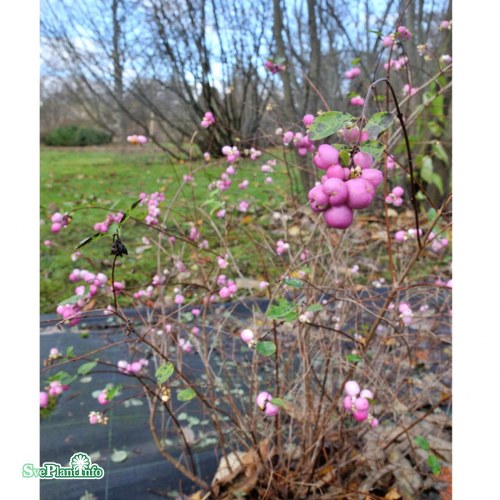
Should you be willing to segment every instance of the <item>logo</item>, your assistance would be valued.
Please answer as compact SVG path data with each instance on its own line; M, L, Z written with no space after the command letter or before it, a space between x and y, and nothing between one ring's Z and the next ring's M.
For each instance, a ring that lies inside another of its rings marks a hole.
M54 479L101 479L104 475L104 469L97 464L93 464L91 459L88 454L80 452L76 452L70 459L68 467L64 467L57 463L53 462L44 462L40 469L31 464L26 464L23 466L22 477L27 478Z

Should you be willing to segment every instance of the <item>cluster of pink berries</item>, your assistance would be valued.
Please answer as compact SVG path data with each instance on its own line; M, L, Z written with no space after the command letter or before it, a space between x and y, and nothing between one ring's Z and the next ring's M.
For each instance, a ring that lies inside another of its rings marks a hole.
M201 127L206 128L210 127L211 125L215 123L215 119L212 112L206 112L200 124Z
M400 318L404 325L408 326L412 324L413 320L413 312L408 303L404 302L403 302L399 304L398 309L400 313Z
M262 155L262 151L255 149L257 148L251 147L249 151L248 149L248 155L251 160L255 160L261 156Z
M350 104L354 106L363 106L365 102L364 98L363 98L359 95L352 97L350 101Z
M417 230L415 229L410 229L406 231L404 230L397 231L394 236L396 242L399 243L403 243L408 240L415 240L417 237ZM418 233L420 237L424 234L423 233L422 229L418 229Z
M109 226L114 223L118 223L122 220L123 216L123 212L117 212L117 214L109 213L104 221L94 224L94 230L102 233L106 233L109 229Z
M69 387L70 386L61 384L61 382L56 380L57 381L54 381L50 382L48 392L49 396L57 396L61 394L69 389Z
M222 274L217 277L217 283L221 288L218 293L220 298L226 299L232 297L238 290L236 283L232 280L227 278L225 275Z
M117 362L118 371L125 374L137 374L141 372L141 370L149 364L147 360L142 358L138 361L132 362L128 362L125 360L121 360Z
M276 248L276 253L281 256L284 252L288 251L290 247L289 243L287 243L282 240L278 240Z
M181 347L182 351L187 353L191 353L193 349L193 346L191 342L190 341L183 338L179 338L178 341L179 346Z
M231 147L227 145L222 147L222 152L228 162L231 163L235 162L240 156L240 152L236 146Z
M413 96L417 94L419 90L419 88L417 87L412 87L408 84L405 84L403 87L403 94L406 96Z
M441 252L448 246L449 242L448 238L442 237L436 237L435 233L431 232L429 235L429 241L432 241L431 246L432 250L436 253L440 253Z
M148 138L146 136L142 135L132 135L127 137L127 142L128 142L133 145L143 145L147 143L148 142Z
M404 40L410 40L412 37L412 33L404 26L399 26L395 32L383 37L382 39L382 43L384 47L392 47L397 39Z
M265 68L269 70L272 74L275 74L286 69L286 66L282 64L277 64L270 60L266 60L264 64Z
M66 227L69 223L70 217L66 214L62 214L58 212L55 212L51 217L52 224L51 227L51 232L54 233L58 233L62 228Z
M273 397L270 393L263 391L258 394L256 398L256 404L260 410L264 411L266 416L275 416L279 413L280 409L277 405L271 403Z
M327 174L322 177L321 182L310 190L308 196L311 208L315 212L324 214L324 218L327 225L334 228L345 229L353 223L354 209L360 209L367 208L372 202L375 196L375 190L381 183L383 179L382 171L370 168L374 161L373 157L367 153L359 151L352 158L353 168L342 167L339 163L339 151L331 145L325 144L319 146L317 153L312 161L319 170L325 170Z
M401 70L405 68L408 62L408 57L404 56L403 56L396 60L391 58L388 62L384 63L384 70L388 72L389 69L397 71Z
M359 67L355 67L345 72L345 78L348 79L354 79L358 77L361 73L361 69Z
M387 196L386 195L385 201L387 204L391 204L397 207L401 206L403 204L403 200L404 190L401 186L397 186L393 188L391 193Z
M208 189L210 190L215 188L219 190L220 191L227 191L232 184L232 181L229 176L229 175L226 170L226 172L221 173L220 179L209 184Z
M293 143L299 156L305 156L309 152L314 152L315 148L314 143L310 139L308 134L304 135L299 132L293 135Z
M250 206L250 204L248 201L244 200L241 200L238 206L238 210L243 213L247 213Z
M359 384L355 381L348 381L345 385L344 390L345 396L343 401L343 405L346 410L351 412L354 418L359 422L367 420L372 427L377 427L379 423L377 418L374 418L370 413L370 400L373 400L373 394L371 390L365 389L361 390Z
M89 423L93 425L98 424L106 425L108 422L108 417L103 415L102 413L94 411L89 412Z
M134 292L133 296L135 299L139 299L143 297L147 297L148 298L152 297L152 296L154 292L154 287L150 285L145 290L141 289L136 292Z
M138 196L141 200L140 205L147 204L148 208L148 214L145 218L146 225L155 225L159 224L159 216L160 214L159 203L164 201L165 197L164 193L158 192L154 192L149 195L143 192Z

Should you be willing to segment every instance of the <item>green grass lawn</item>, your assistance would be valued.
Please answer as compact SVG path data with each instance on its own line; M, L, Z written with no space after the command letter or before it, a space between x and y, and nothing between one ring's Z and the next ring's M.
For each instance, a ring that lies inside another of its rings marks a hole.
M72 268L84 268L94 272L103 271L110 277L110 238L102 238L81 249L82 257L75 262L71 261L71 255L79 241L95 233L93 225L104 220L109 211L124 211L136 200L141 192L151 193L155 191L165 192L164 208L177 191L185 174L189 174L190 164L169 160L165 154L148 148L126 148L122 150L107 147L87 149L83 148L61 149L42 148L40 156L40 230L41 252L40 309L41 313L55 312L58 303L72 295L75 285L67 280ZM282 165L275 167L274 182L269 185L264 184L265 176L259 169L270 156L264 155L256 161L242 160L238 162L236 175L232 177L233 184L229 190L218 194L215 199L226 202L228 210L244 198L253 205L275 210L289 201L291 190L286 168ZM178 224L188 223L194 219L191 202L193 195L199 205L209 197L208 184L216 180L228 165L223 159L206 165L196 173L194 186L185 185L176 201L171 216ZM156 259L137 256L133 259L121 259L115 279L126 282L128 286L144 286L156 271ZM123 240L132 251L140 245L142 236L149 235L148 229L130 219L123 227ZM57 234L52 234L50 216L57 211L64 213L70 212L73 218L70 225ZM134 218L143 220L147 212L146 207L138 207L133 214ZM241 247L241 256L249 266L253 266L251 255ZM244 191L238 190L238 184L245 179L250 181L250 187ZM193 162L190 167L197 168L204 162ZM49 248L42 243L48 239L53 242ZM238 254L238 241L233 241L235 249ZM298 186L297 175L293 183Z

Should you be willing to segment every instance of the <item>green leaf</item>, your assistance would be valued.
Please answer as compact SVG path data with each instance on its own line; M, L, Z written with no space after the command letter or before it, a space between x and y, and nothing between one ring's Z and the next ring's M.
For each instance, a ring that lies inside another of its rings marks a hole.
M415 443L422 449L429 452L430 446L427 440L422 436L418 436L414 438Z
M188 389L184 389L177 392L177 400L180 401L189 401L196 397L196 391L192 388L186 388Z
M331 111L322 114L316 118L314 122L309 129L309 136L311 140L319 140L329 136L335 133L346 126L349 123L354 120L353 116L347 113Z
M440 462L435 455L431 454L428 457L428 464L431 469L432 473L435 475L439 475L441 472L441 464Z
M173 375L174 371L174 366L172 362L166 362L158 367L155 373L155 376L158 384L163 384Z
M279 398L272 398L272 399L270 402L270 403L280 407L284 407L285 406L285 402L283 399Z
M350 155L349 151L345 150L341 150L339 154L339 158L340 164L344 167L349 167L350 163Z
M432 182L438 189L441 195L445 194L444 193L444 190L443 186L442 179L439 174L435 173L432 176Z
M436 137L440 137L443 131L443 130L440 125L436 122L428 122L427 126L428 126L430 133Z
M87 375L97 364L96 360L82 364L77 370L77 373L80 375Z
M351 63L353 66L358 64L359 62L360 64L361 58L359 57L356 58L351 61Z
M424 156L422 159L422 166L420 170L420 175L423 180L428 183L433 183L433 173L434 175L433 166L433 162L431 157L429 156Z
M78 378L77 377L76 375L71 375L67 372L63 371L60 371L48 378L49 382L58 380L61 384L65 385L68 385Z
M118 384L107 390L106 398L109 402L110 401L117 396L122 388L122 385Z
M444 191L442 178L438 174L434 172L433 165L432 157L428 156L424 156L422 159L422 165L420 171L420 175L423 180L429 184L434 184L442 195Z
M65 357L70 358L71 358L75 357L74 352L74 347L72 346L68 346L66 350Z
M311 304L307 309L307 311L312 312L316 312L323 311L324 309L324 307L320 304Z
M432 208L430 208L427 213L427 214L429 221L430 222L431 222L436 218L437 214L437 213L436 209Z
M276 351L276 345L271 341L260 341L262 342L257 342L256 349L260 354L267 357L273 355Z
M368 133L370 139L375 139L383 132L389 128L392 124L395 118L394 114L387 112L380 112L371 116L365 127L365 129Z
M295 288L300 288L304 285L303 284L302 280L293 278L289 278L285 279L285 284L291 286Z
M99 232L100 233L95 233L95 234L80 241L78 245L74 248L75 250L79 249L93 241L107 235L107 233L103 233Z
M436 143L432 145L432 150L436 157L440 159L444 163L448 166L449 166L449 158L448 154L444 148L441 143L437 142Z
M126 220L130 215L133 210L140 204L141 200L142 199L138 199L126 210L123 216L118 225L120 228Z
M385 146L382 143L372 140L361 143L359 149L363 152L367 153L373 156L376 162L380 158L384 151Z
M294 304L290 302L283 298L278 299L278 304L274 304L270 306L267 312L268 319L282 319L286 321L293 321L298 317L298 313Z
M362 358L358 355L353 354L349 354L346 358L347 361L351 363L357 364L361 362L362 360Z

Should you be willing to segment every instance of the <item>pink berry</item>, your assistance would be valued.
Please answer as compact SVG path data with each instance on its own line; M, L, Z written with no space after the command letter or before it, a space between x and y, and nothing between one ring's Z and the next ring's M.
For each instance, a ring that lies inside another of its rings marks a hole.
M404 189L400 186L395 186L397 187L393 188L392 192L396 197L400 197L403 196L404 192Z
M327 209L329 205L329 197L324 191L322 186L319 185L314 187L309 191L308 196L311 208L315 212L321 212Z
M359 422L366 420L368 417L368 411L366 411L356 410L353 414L354 418Z
M57 222L56 222L51 225L51 232L56 233L58 233L62 228L62 224Z
M338 164L339 155L339 151L330 145L328 144L321 144L318 149L317 155L316 155L324 166L322 169L326 170L329 167L335 164Z
M360 397L355 400L354 405L357 411L367 411L369 408L369 402L366 398L362 397Z
M355 166L359 166L362 169L371 168L371 167L373 163L373 158L370 154L360 151L353 156L353 161Z
M338 206L334 206L327 210L324 214L324 218L325 222L329 227L341 229L345 229L351 225L353 220L353 210L346 205L340 205Z
M367 168L361 171L361 178L363 178L367 180L372 184L374 188L376 188L382 183L383 179L383 173L379 170L377 169Z
M98 399L99 404L104 405L110 404L108 403L110 402L107 398L107 391L102 391L98 396L97 401Z
M372 399L373 399L373 394L371 390L365 389L361 391L360 396L361 398Z
M247 343L251 342L254 338L254 334L252 330L248 329L243 329L240 334L240 338L245 342Z
M269 402L267 402L265 408L265 415L268 416L274 416L278 414L280 409L279 407Z
M361 390L359 384L355 381L348 381L345 385L344 390L345 394L349 396L353 397L357 397Z
M142 368L142 364L139 362L133 362L130 366L130 371L132 371L134 373L138 373L140 372Z
M303 122L306 127L309 126L313 123L315 119L314 115L310 114L306 114L303 118Z
M368 207L375 197L375 189L371 183L365 179L361 178L347 180L346 184L348 189L347 206L353 209L362 209Z
M40 394L40 408L44 408L48 405L49 399L49 395L45 392L41 391Z
M370 423L371 427L374 428L378 426L379 424L379 422L377 418L373 418Z
M343 401L343 405L346 410L351 410L352 408L353 403L352 401L352 397L348 396L346 396Z
M343 169L341 165L334 165L330 167L329 167L326 172L326 177L329 178L333 178L344 179L344 173Z
M323 185L323 190L329 197L329 203L333 206L338 206L344 204L347 198L348 194L348 190L346 184L343 180L336 178L329 178Z
M258 394L256 398L256 403L259 408L263 410L265 409L266 402L270 401L272 399L272 395L270 393L263 391Z

